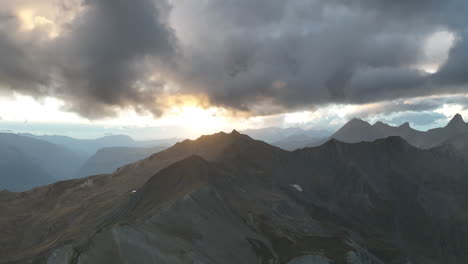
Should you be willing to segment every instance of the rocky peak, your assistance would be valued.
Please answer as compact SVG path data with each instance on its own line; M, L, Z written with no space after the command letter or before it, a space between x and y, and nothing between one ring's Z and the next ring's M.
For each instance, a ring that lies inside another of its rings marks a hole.
M448 124L447 127L454 128L460 128L467 127L467 125L464 121L462 116L461 115L457 113L451 120Z
M367 122L361 119L357 118L353 118L342 127L343 128L341 129L346 128L346 129L353 128L370 127L371 125Z
M401 125L398 127L407 129L411 128L409 122L406 122Z
M233 131L229 134L234 135L241 135L238 131L234 129L235 130L231 130Z

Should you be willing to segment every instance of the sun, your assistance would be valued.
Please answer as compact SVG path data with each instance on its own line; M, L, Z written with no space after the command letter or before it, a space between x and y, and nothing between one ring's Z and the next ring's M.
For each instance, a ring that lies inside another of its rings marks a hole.
M215 107L204 108L199 106L187 105L181 105L183 106L176 107L170 110L168 114L161 119L176 124L181 124L191 130L192 134L204 134L211 133L215 131L223 130L227 126L228 122L227 118L225 116L226 112L224 109Z

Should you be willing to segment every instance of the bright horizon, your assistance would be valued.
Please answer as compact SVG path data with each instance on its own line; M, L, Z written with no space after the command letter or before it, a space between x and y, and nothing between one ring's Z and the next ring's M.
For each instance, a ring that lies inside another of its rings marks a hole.
M223 115L222 109L214 108L205 109L197 106L187 106L183 105L172 110L172 112L160 118L156 118L150 115L140 115L133 111L124 111L117 117L98 120L91 120L81 117L75 113L62 110L65 102L52 98L48 98L37 101L31 97L18 95L13 99L4 97L0 99L0 128L1 132L26 133L31 133L39 135L64 135L76 138L96 138L108 135L117 134L128 135L138 140L158 139L174 137L183 138L195 138L201 135L224 131L268 128L273 127L283 128L296 127L304 129L325 130L334 131L352 118L357 117L372 123L380 121L396 126L408 121L412 128L423 131L445 125L456 113L460 113L463 117L468 117L468 112L463 105L450 102L454 96L431 97L433 99L449 101L433 111L418 112L412 111L397 112L396 114L379 113L379 109L386 106L382 104L354 105L330 105L311 111L301 111L268 116L238 117ZM413 101L406 101L406 104L416 103L427 100L429 98L420 98ZM390 105L405 104L404 101L386 103ZM468 95L459 95L460 97L468 99ZM421 123L415 122L417 118L421 119Z
M463 71L468 67L465 55L467 41L463 18L452 3L448 3L441 16L431 5L419 13L412 6L394 5L395 10L414 13L403 18L381 6L321 1L306 4L301 0L294 0L288 4L264 1L257 3L246 2L218 4L214 1L139 0L114 6L104 1L62 0L15 0L0 6L0 52L3 60L0 64L0 129L43 134L63 134L79 138L99 137L108 134L127 134L139 139L179 136L191 138L220 131L254 129L270 127L335 130L354 116L372 122L380 120L395 126L408 121L414 129L425 130L443 125L456 113L468 116L468 82ZM257 9L265 12L250 12Z

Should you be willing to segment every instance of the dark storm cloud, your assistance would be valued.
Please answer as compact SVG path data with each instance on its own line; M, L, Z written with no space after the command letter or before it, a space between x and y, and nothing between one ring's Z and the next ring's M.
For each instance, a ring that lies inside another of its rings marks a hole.
M145 81L147 70L144 65L138 64L145 60L150 60L154 62L163 61L169 62L174 52L174 42L172 33L163 20L161 13L166 10L157 9L154 3L150 0L125 1L105 0L88 0L84 2L88 10L75 21L67 34L60 38L56 44L59 52L59 69L64 82L64 86L71 87L63 91L65 97L69 97L73 103L70 109L83 113L89 116L106 114L106 108L117 105L122 106L130 105L145 108L154 112L160 111L157 107L152 107L162 85L161 83L149 83ZM144 83L139 83L140 79Z
M164 84L162 81L147 81L146 79L162 60L167 65L175 52L175 41L171 29L166 25L167 13L170 7L162 1L157 4L149 0L124 1L104 0L85 0L83 4L85 11L67 27L62 35L55 39L42 43L45 47L41 49L31 43L24 43L14 38L14 33L19 31L19 22L11 15L0 16L1 25L0 30L0 84L17 91L38 94L57 96L66 100L68 109L91 118L112 115L118 106L122 108L129 106L139 110L148 110L158 115L161 110L154 103Z
M183 61L181 80L194 89L210 94L215 103L243 109L247 108L260 100L270 100L288 109L300 108L323 103L362 103L449 92L462 92L466 83L464 71L466 63L466 54L456 54L458 50L462 51L466 42L461 33L466 25L460 22L460 8L468 9L457 1L291 1L278 3L274 1L254 1L256 10L274 10L268 14L252 12L252 1L226 1L221 6L213 1L205 1L203 12L213 15L190 17L189 19L201 20L191 28L206 41L212 35L214 41L203 43L207 49L184 50L189 60ZM459 37L444 69L448 69L447 81L441 82L439 74L431 75L415 69L415 65L423 65L427 60L424 48L425 40L434 33L441 30L450 30ZM208 28L196 25L213 25ZM279 81L285 85L273 85ZM463 80L456 83L457 76Z
M406 99L401 99L390 101L380 102L380 103L360 108L347 114L345 119L351 119L355 117L363 119L366 119L374 117L378 117L379 120L397 117L401 120L405 120L405 117L410 116L412 120L416 119L419 113L426 118L430 116L435 117L440 117L440 114L435 114L434 110L440 109L445 105L457 105L463 107L463 109L468 109L468 95L453 95L451 96L429 97ZM434 115L427 115L427 113L434 113ZM393 124L400 124L397 122L390 122ZM427 124L418 123L418 125L425 125ZM438 120L434 119L434 122Z
M112 115L117 108L133 107L138 110L160 114L163 106L156 103L158 98L168 92L166 83L176 84L180 93L205 94L213 104L249 111L260 114L306 108L329 103L364 103L435 94L465 92L468 81L466 70L468 65L467 2L460 0L437 1L331 0L239 0L171 1L172 7L165 0L84 0L85 11L74 20L59 37L44 44L36 44L29 39L19 39L17 32L19 27L14 15L0 15L0 85L28 93L49 94L65 99L69 109L91 118ZM415 68L428 62L424 47L426 38L441 30L447 30L456 35L457 39L447 61L438 73L431 75ZM261 102L277 106L258 111ZM149 79L150 74L156 74L159 78Z
M36 49L31 43L26 40L20 40L15 38L10 34L18 29L18 23L15 18L10 14L0 12L0 86L5 86L8 90L15 89L36 94L40 92L42 86L47 84L49 79L46 71L42 71L37 68L38 64L38 59L35 54Z

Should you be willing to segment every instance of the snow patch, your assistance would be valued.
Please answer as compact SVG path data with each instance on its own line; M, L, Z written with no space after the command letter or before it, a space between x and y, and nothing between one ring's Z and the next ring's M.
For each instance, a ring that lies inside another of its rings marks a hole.
M78 186L81 188L89 187L93 186L94 183L92 179L89 179L87 180L80 185Z
M291 184L290 186L297 190L298 191L303 192L303 190L300 185L296 184Z

